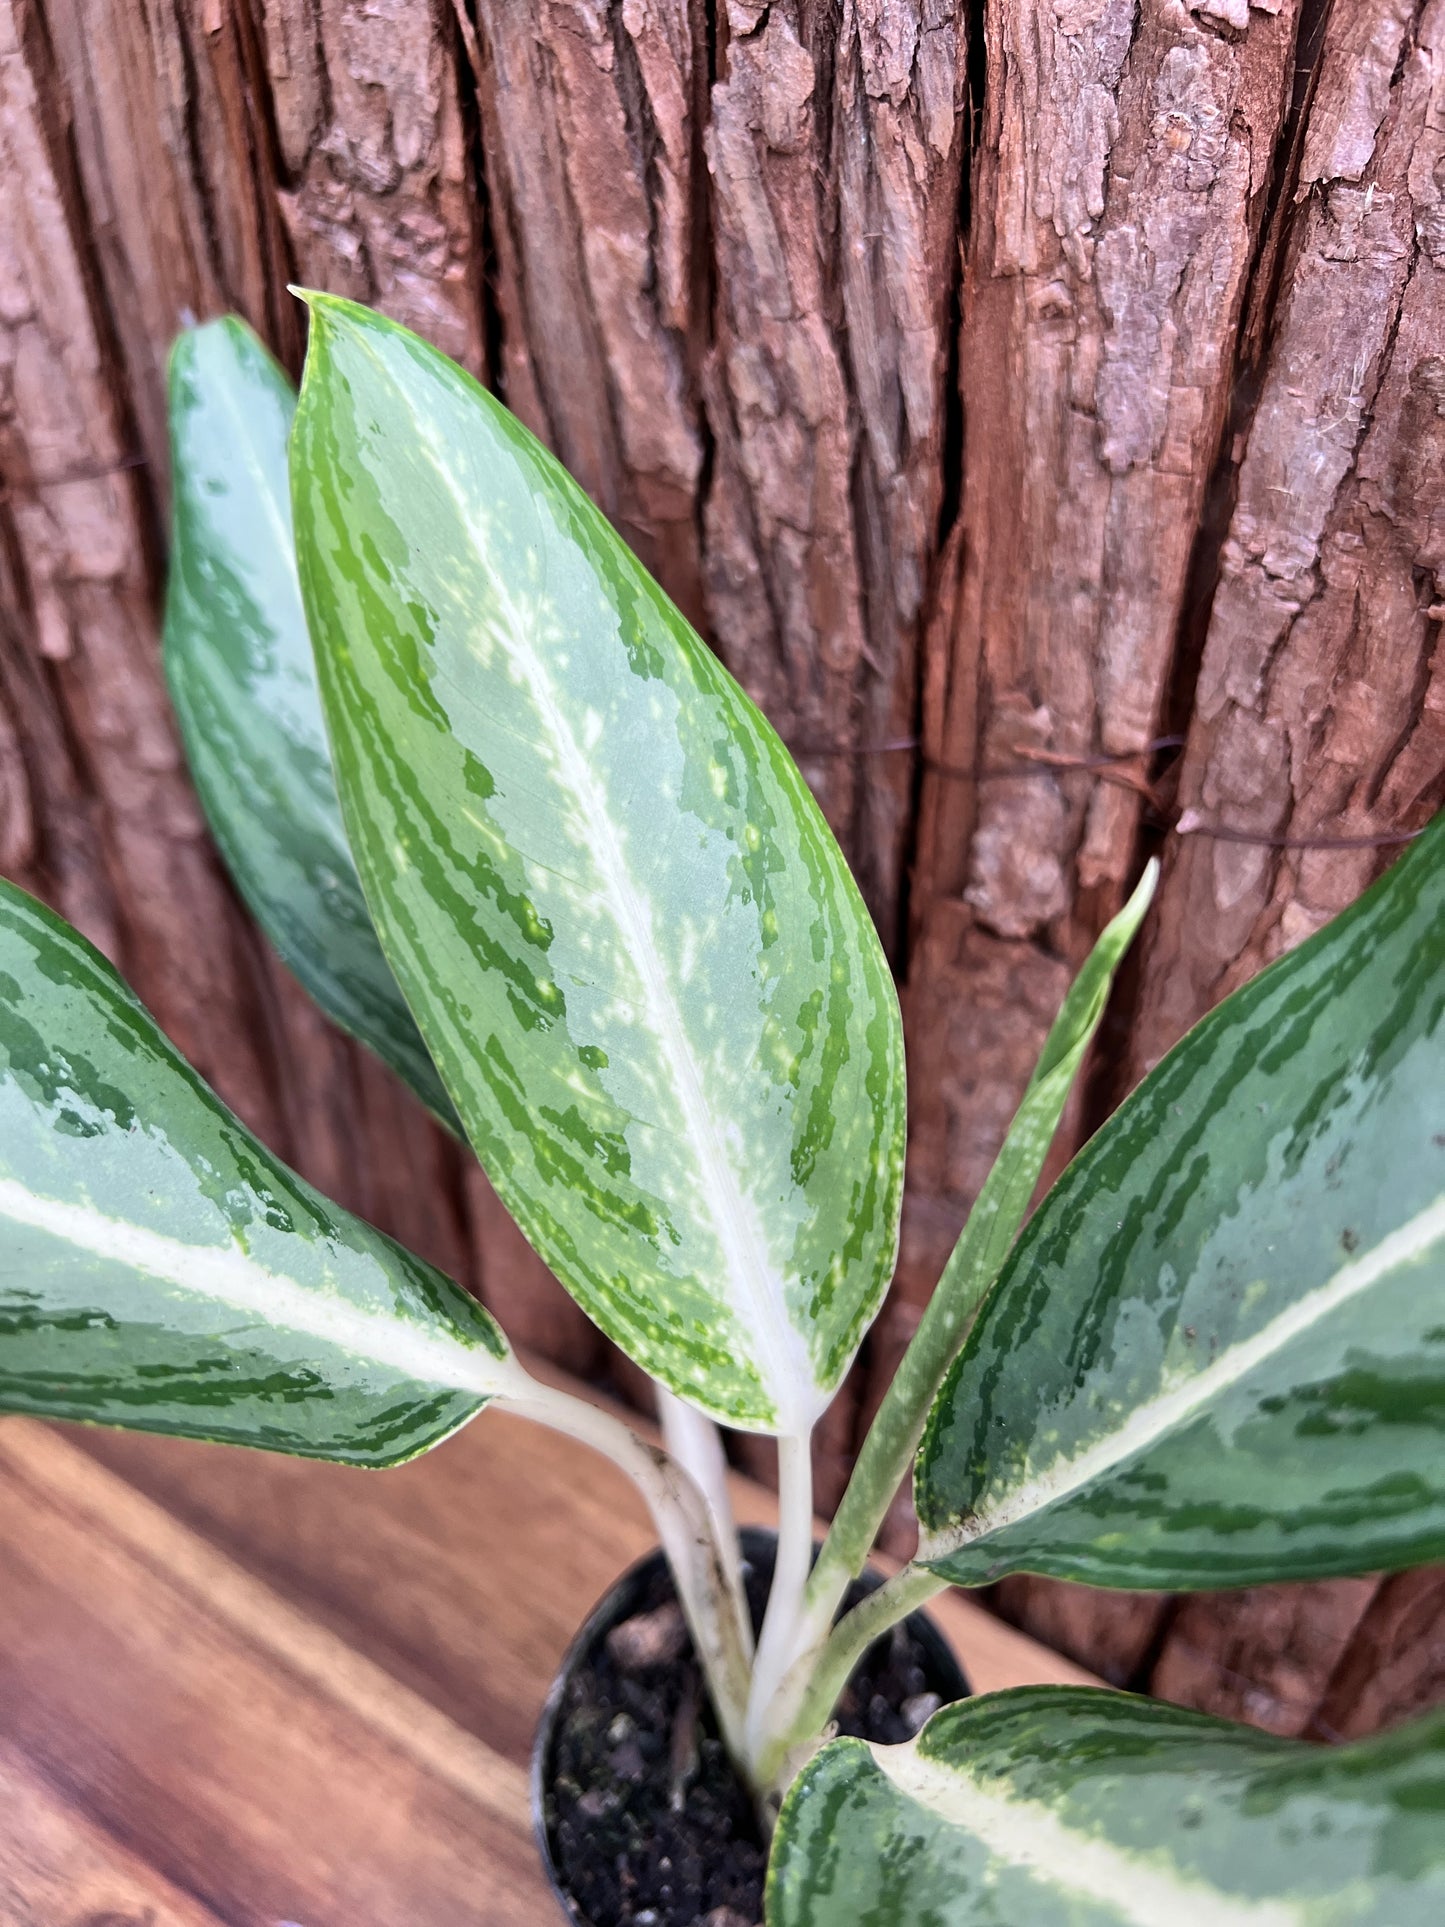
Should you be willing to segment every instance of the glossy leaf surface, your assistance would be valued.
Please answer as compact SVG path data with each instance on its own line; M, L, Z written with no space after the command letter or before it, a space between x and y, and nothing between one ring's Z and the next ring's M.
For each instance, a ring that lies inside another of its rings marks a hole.
M649 1372L718 1416L747 1427L800 1431L821 1411L880 1301L895 1259L903 1125L902 1031L889 970L840 851L779 739L564 471L506 411L444 357L384 318L328 297L310 296L312 338L291 454L299 562L351 842L386 952L491 1179L539 1252L594 1318Z
M1025 1688L963 1702L934 1716L916 1742L891 1749L849 1739L825 1745L788 1793L775 1837L769 1873L767 1927L1231 1927L1431 1927L1445 1916L1445 1715L1378 1738L1330 1749L1286 1741L1152 1701L1091 1689Z
M108 963L76 931L14 886L0 882L0 1409L200 1437L367 1465L395 1464L433 1445L471 1417L506 1373L507 1347L488 1314L448 1280L313 1191L259 1144L178 1055Z
M1215 1010L1162 1062L1071 1165L1030 1222L941 1392L920 1450L915 1485L927 1564L964 1584L1020 1569L1120 1587L1201 1588L1393 1568L1445 1555L1445 818L1438 821L1357 905Z
M229 316L182 334L171 354L169 385L175 511L164 642L165 667L191 770L213 832L243 897L285 963L329 1017L378 1053L453 1130L455 1114L378 944L345 836L295 564L286 455L295 391L246 325Z

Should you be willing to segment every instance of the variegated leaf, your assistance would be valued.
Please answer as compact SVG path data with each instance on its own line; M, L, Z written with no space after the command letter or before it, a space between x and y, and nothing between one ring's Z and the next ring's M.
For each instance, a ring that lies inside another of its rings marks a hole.
M1067 992L1010 1127L870 1427L809 1582L809 1625L819 1638L838 1608L847 1582L863 1568L885 1512L913 1465L931 1404L980 1304L997 1278L1028 1209L1060 1121L1107 1006L1117 970L1134 939L1154 895L1159 865L1151 860L1127 902L1104 929Z
M451 1129L458 1128L454 1112L379 947L345 837L295 566L286 446L296 399L288 379L243 322L229 316L182 334L171 353L169 391L175 505L164 643L165 666L192 774L218 844L241 893L285 963L330 1018L376 1051Z
M174 1050L108 963L71 927L12 885L0 882L0 1409L208 1438L367 1465L397 1464L445 1438L504 1386L510 1356L487 1312L445 1278L313 1191L257 1142Z
M1279 1739L1157 1702L1091 1689L1025 1688L960 1703L937 1714L910 1746L884 1747L843 1739L825 1746L796 1781L782 1809L769 1864L767 1927L1434 1927L1445 1915L1445 1715L1332 1750Z
M1204 1588L1402 1567L1445 1555L1445 822L1442 817L1355 907L1213 1011L1154 1071L1062 1176L1025 1231L938 1398L916 1464L923 1561L966 1585L1019 1569L1119 1587Z
M883 1295L895 1257L903 1126L901 1025L887 965L842 856L780 741L566 473L505 410L441 354L369 310L313 294L310 351L291 451L298 555L350 839L386 952L491 1179L536 1247L585 1308L649 1372L714 1414L741 1426L802 1433L823 1408Z

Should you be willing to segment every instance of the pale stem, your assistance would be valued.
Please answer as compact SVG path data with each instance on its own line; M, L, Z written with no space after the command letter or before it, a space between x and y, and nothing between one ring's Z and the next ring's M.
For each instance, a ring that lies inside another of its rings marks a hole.
M536 1381L512 1360L498 1398L508 1409L594 1447L631 1478L645 1497L677 1587L680 1603L702 1666L725 1743L736 1764L751 1778L745 1741L751 1633L740 1589L730 1585L725 1560L715 1539L711 1509L694 1479L665 1452L645 1441L621 1420L584 1401Z
M887 1511L913 1463L929 1411L972 1318L1007 1251L1014 1224L1013 1211L1001 1212L996 1190L997 1167L976 1206L875 1416L807 1584L791 1666L790 1691L800 1690L798 1663L822 1650L850 1582L862 1572ZM1031 1175L1015 1201L1021 1213L1033 1181Z
M766 1732L773 1697L796 1658L804 1591L812 1559L814 1527L811 1432L778 1436L779 1492L779 1529L773 1579L758 1644L748 1705L747 1739L750 1755L755 1758L760 1737Z
M754 1645L743 1585L740 1544L729 1491L727 1461L720 1429L708 1416L657 1381L655 1388L664 1443L671 1456L689 1473L707 1501L719 1554L745 1631L749 1658Z
M786 1684L796 1709L784 1724L774 1721L759 1745L750 1720L749 1736L754 1745L758 1780L765 1787L777 1781L795 1750L821 1735L853 1670L873 1641L946 1587L948 1582L925 1568L910 1564L838 1620L815 1662L800 1661Z

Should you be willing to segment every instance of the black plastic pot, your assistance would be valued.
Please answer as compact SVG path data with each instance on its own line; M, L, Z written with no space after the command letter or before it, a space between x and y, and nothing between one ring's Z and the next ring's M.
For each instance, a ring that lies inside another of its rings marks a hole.
M598 1653L611 1630L657 1602L659 1581L666 1568L662 1550L656 1550L625 1572L592 1610L569 1647L542 1709L531 1756L531 1795L534 1827L543 1866L564 1918L573 1927L596 1926L572 1899L556 1862L548 1796L555 1782L557 1739L570 1682ZM946 1704L969 1696L967 1678L941 1632L924 1611L918 1611L904 1623L921 1650L927 1688ZM776 1535L769 1530L744 1526L740 1535L745 1564L769 1581L776 1550ZM870 1570L852 1585L844 1609L877 1589L884 1576ZM871 1658L892 1635L885 1633L859 1664L859 1672L869 1669ZM657 1927L680 1927L677 1923L658 1916Z

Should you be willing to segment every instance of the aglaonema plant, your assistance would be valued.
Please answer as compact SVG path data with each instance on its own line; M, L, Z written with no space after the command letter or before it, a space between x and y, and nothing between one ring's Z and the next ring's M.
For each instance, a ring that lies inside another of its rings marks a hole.
M766 1901L771 1927L951 1927L960 1922L1264 1926L1434 1922L1445 1908L1445 1718L1325 1751L1105 1690L1027 1688L946 1707L905 1747L826 1738L836 1699L866 1645L941 1588L1027 1571L1122 1588L1204 1588L1402 1568L1445 1553L1445 823L1427 832L1356 906L1205 1018L1074 1160L1021 1232L1051 1139L1153 885L1148 873L1071 988L994 1168L873 1425L815 1564L809 1440L881 1302L897 1255L905 1076L898 1002L873 929L835 841L780 740L559 465L468 376L408 332L355 305L314 294L302 397L234 320L183 336L171 367L176 507L165 660L197 785L236 882L296 976L472 1146L523 1231L577 1301L658 1383L665 1445L528 1374L477 1302L290 1174L215 1098L83 938L15 888L0 891L0 1407L385 1466L430 1449L493 1402L589 1442L637 1479L657 1524L727 1748L775 1828ZM773 1588L756 1642L743 1595L717 1423L778 1439L781 1524ZM913 1472L919 1548L898 1577L839 1615L898 1485Z

